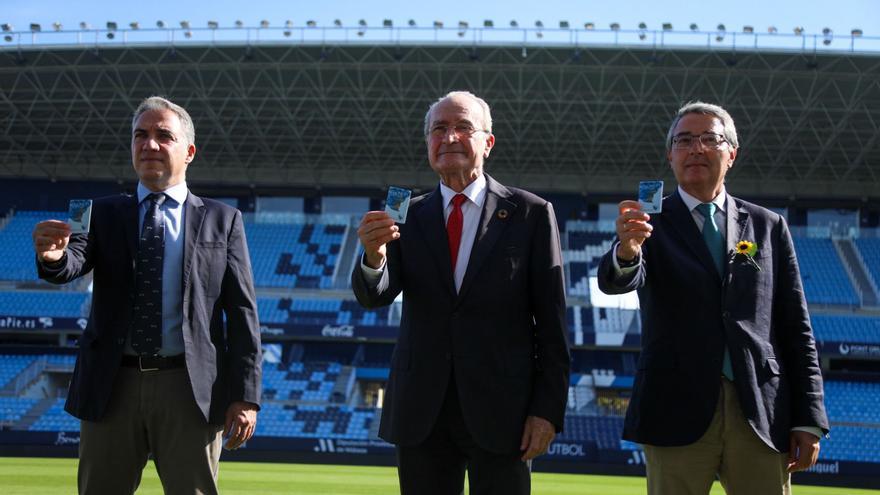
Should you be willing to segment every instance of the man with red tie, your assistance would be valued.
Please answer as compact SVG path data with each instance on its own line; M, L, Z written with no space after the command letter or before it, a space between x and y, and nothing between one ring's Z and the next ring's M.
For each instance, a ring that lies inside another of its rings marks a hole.
M570 359L566 337L564 281L559 236L552 204L530 193L502 185L483 172L483 163L495 145L490 110L485 101L468 92L452 92L435 102L426 114L424 127L430 165L440 178L440 184L432 192L412 199L406 224L397 224L384 212L374 211L366 213L357 232L364 249L362 262L352 270L352 287L361 305L370 308L387 305L403 292L403 311L381 418L380 437L396 445L401 494L459 495L467 470L471 494L526 494L530 492L529 460L545 452L556 433L562 429L567 396Z

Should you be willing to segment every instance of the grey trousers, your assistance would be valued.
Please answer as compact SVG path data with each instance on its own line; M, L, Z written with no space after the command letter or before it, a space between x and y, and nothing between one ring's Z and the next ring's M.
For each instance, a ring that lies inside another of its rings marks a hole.
M79 493L86 495L133 494L141 481L142 470L151 454L166 494L218 494L217 485L222 427L208 424L197 406L184 368L143 372L133 368L121 367L117 376L106 414L100 421L81 421L81 433L79 451L78 483Z

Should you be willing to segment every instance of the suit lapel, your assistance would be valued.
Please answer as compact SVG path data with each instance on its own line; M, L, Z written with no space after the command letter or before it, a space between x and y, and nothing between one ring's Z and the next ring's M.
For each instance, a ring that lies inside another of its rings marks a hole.
M739 241L745 239L749 216L748 212L744 209L740 208L735 198L728 194L726 200L727 210L726 243L728 256L726 258L728 264L732 260L736 245Z
M487 259L500 236L507 226L516 209L517 205L507 199L511 194L509 190L486 174L487 188L486 197L481 214L479 226L471 251L467 269L458 296L459 301L466 295L480 269Z
M116 205L119 212L118 218L122 220L123 229L125 240L125 244L128 249L133 271L137 256L138 251L139 223L138 206L137 195L124 198Z
M660 214L663 216L669 215L669 223L678 233L685 242L686 246L705 267L711 273L721 279L712 257L699 229L686 205L677 191L664 204L664 211Z
M415 226L420 229L428 250L435 259L435 264L447 289L454 295L455 289L448 246L448 239L444 223L443 204L439 186L424 200L424 206L417 211L415 217Z
M196 252L196 244L206 214L204 203L198 196L188 193L184 203L184 222L185 226L184 231L184 256L182 281L183 285L183 293L185 295L189 286L191 270L193 263L193 258Z

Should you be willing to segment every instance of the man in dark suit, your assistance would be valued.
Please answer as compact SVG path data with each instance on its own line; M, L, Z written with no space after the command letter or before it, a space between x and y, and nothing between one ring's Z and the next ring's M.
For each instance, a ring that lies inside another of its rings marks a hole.
M194 126L185 109L161 97L144 99L134 114L131 147L133 166L139 178L137 196L115 196L94 201L89 234L72 234L68 225L56 219L38 223L33 234L39 276L47 281L61 285L93 271L93 296L89 321L80 339L78 357L65 409L82 420L78 480L80 493L110 494L134 493L148 457L151 453L166 493L218 493L216 484L223 433L229 435L225 446L234 450L253 435L261 390L261 354L259 328L249 256L240 211L219 202L190 194L185 181L186 168L195 155Z
M551 204L525 191L501 185L483 172L483 164L494 144L489 107L484 101L467 92L452 92L433 104L424 118L429 163L442 182L431 193L412 199L406 223L398 225L384 212L367 212L357 232L365 250L361 265L354 267L351 284L360 303L369 308L387 305L403 292L403 312L381 419L380 437L396 445L401 493L412 495L456 495L461 493L466 469L472 494L524 494L530 491L529 460L545 452L556 432L561 431L566 406L570 361L566 337L563 273L558 230Z
M642 350L624 428L624 438L644 445L650 495L708 494L717 473L728 495L790 494L790 472L809 468L817 459L820 437L829 430L823 402L823 383L793 244L785 219L777 214L727 194L723 179L737 157L738 143L733 120L723 108L697 101L679 109L667 136L667 156L679 186L675 192L663 200L662 213L649 217L635 201L622 201L616 225L618 241L599 263L599 287L604 293L619 294L638 289L642 319Z

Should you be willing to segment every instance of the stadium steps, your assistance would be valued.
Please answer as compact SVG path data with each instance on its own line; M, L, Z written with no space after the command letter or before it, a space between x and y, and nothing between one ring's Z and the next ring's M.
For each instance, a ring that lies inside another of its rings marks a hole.
M334 282L334 287L338 289L346 289L350 287L350 275L359 252L359 240L355 229L349 225L343 238L343 243L339 255L337 259L336 274Z
M369 439L375 439L379 438L380 418L382 413L382 409L377 408L375 411L375 415L370 425L368 436Z
M330 402L335 403L347 403L355 384L355 374L353 368L350 366L342 366L339 374L330 393Z
M877 293L877 289L872 282L868 273L867 268L851 239L833 239L833 243L842 261L846 271L853 285L853 287L857 289L861 296L863 306L874 307L880 305L880 298Z
M38 421L47 410L49 410L56 401L56 398L44 398L37 403L34 407L30 409L14 427L13 429L27 431L31 425Z

